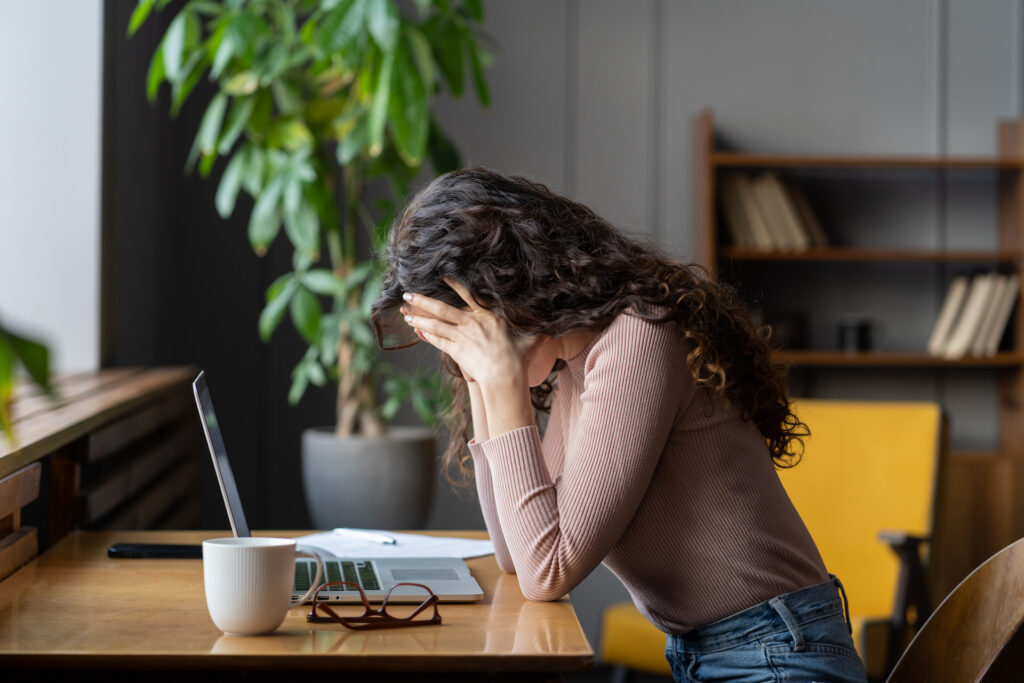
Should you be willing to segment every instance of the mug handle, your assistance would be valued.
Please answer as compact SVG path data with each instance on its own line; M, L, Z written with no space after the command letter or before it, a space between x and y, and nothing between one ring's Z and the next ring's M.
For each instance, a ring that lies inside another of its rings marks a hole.
M317 554L305 551L295 551L295 557L308 557L314 559L317 565L316 576L307 593L296 601L293 599L288 608L296 607L303 604L313 596L321 584L321 580L324 575L324 568L323 559Z

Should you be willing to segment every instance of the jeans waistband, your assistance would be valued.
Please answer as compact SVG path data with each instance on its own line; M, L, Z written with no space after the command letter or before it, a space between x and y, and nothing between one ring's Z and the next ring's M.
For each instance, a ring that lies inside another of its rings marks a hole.
M678 651L712 651L756 640L770 634L792 629L789 621L793 620L797 624L803 624L838 612L844 615L849 625L849 618L844 589L838 578L830 574L830 580L794 591L753 606L730 616L681 635L671 636Z

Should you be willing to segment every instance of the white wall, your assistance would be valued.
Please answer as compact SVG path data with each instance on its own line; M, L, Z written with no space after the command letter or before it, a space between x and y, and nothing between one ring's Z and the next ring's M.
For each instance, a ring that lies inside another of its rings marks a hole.
M36 336L49 343L54 370L67 371L97 368L99 352L99 291L102 10L101 0L63 0L47 2L0 0L0 322Z

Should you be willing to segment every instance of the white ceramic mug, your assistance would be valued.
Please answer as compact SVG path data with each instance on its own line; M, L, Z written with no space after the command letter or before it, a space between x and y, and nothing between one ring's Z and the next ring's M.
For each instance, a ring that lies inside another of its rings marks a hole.
M260 537L206 539L202 544L205 594L209 613L216 626L228 635L258 635L270 633L282 623L288 610L310 599L321 582L324 571L322 559L314 554L296 550L296 541L291 539ZM310 557L317 562L316 577L307 593L297 601L292 600L296 557Z

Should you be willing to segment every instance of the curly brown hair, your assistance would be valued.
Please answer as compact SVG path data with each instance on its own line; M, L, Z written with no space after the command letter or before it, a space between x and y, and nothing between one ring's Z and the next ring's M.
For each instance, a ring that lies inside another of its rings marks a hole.
M479 303L503 319L514 334L558 337L574 332L603 330L626 308L655 323L672 321L691 348L686 359L695 383L741 405L742 418L753 422L764 437L772 460L779 468L796 464L807 428L791 410L785 366L772 361L768 327L758 327L732 288L709 278L700 266L680 264L665 257L653 246L625 236L590 209L524 177L503 175L484 168L469 168L441 175L415 196L392 227L386 254L387 267L381 298L372 306L375 326L402 306L402 293L411 290L462 308L466 305L442 279L448 276L466 285ZM466 446L471 418L466 383L453 359L442 353L453 400L444 420L451 437L442 464L449 479L469 481L470 461ZM536 410L549 411L551 382L564 363L560 359L545 383L530 390Z

